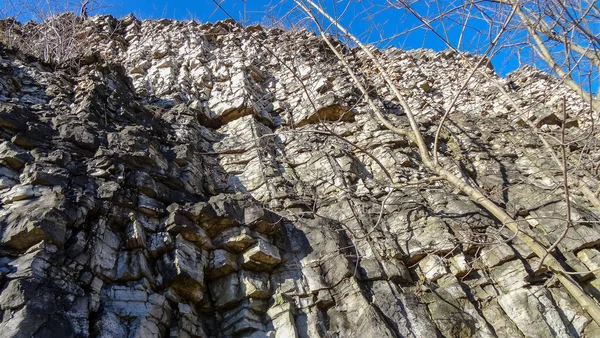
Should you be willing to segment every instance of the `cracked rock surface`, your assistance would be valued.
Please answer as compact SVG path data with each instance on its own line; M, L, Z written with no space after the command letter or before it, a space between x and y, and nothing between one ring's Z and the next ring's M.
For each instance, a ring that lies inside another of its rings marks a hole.
M215 24L98 16L81 23L89 53L76 59L77 67L58 68L0 44L0 335L4 337L573 337L600 337L600 329L549 273L532 274L540 259L484 210L440 180L411 184L431 176L421 163L413 144L379 125L359 91L321 38L303 30L285 31L224 21ZM534 69L524 68L508 76L520 90L508 93L528 112L526 117L513 110L505 96L483 76L476 76L461 96L441 137L440 162L449 166L459 163L470 180L523 222L523 229L548 247L561 236L566 206L561 190L562 172L541 155L544 147L526 125L528 120L547 133L563 126L562 101L569 107L568 135L577 135L591 125L585 103L554 79ZM467 63L479 57L426 50L405 51L390 49L375 52L384 61L431 142L438 121L468 74ZM577 279L588 293L600 300L600 280L594 270L600 267L600 219L584 197L573 190L573 225L558 246L564 266L583 273ZM344 51L361 76L368 79L379 104L392 123L404 129L409 122L363 53L350 48ZM18 26L24 37L32 24ZM597 152L585 155L597 162ZM501 81L491 68L488 76Z

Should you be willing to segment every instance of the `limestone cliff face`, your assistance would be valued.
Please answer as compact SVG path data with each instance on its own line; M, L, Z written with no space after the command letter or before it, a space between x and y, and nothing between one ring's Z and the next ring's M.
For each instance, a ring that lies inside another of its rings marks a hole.
M429 177L411 143L378 125L361 95L321 39L308 32L240 26L232 22L201 24L191 22L120 20L106 16L89 18L77 39L89 46L71 69L56 69L14 49L0 48L0 337L599 337L600 329L549 274L532 274L539 259L518 240L477 205L439 180L390 190L390 183L401 184ZM562 174L544 156L538 138L520 122L530 118L542 130L552 131L562 124L557 108L566 96L570 116L568 132L574 134L589 126L584 103L551 78L530 68L514 73L509 95L531 115L520 117L487 78L477 75L460 98L442 140L441 162L461 165L469 180L523 220L523 229L548 246L562 234L565 205L560 188ZM464 56L422 50L406 51L391 49L377 52L414 109L426 135L432 136L437 122L468 74ZM598 216L582 197L573 191L573 226L558 247L564 267L585 272L600 267ZM356 50L345 50L351 63L372 86L373 94L396 126L408 124L369 62ZM600 281L591 273L578 276L588 294L600 295ZM32 27L19 26L22 34Z

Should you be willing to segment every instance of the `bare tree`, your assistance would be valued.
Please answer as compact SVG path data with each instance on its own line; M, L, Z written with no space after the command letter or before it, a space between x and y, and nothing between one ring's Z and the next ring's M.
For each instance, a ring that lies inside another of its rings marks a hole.
M304 11L313 22L324 42L346 70L379 123L399 137L409 139L418 152L420 161L432 175L422 182L444 181L485 209L529 247L540 258L536 271L546 266L596 322L600 325L600 308L564 267L554 252L573 226L571 211L572 191L577 188L591 203L600 209L600 201L587 184L595 185L600 190L596 153L592 151L595 131L594 123L600 110L600 103L594 91L600 65L600 38L594 29L600 15L598 5L593 1L542 1L494 0L474 2L435 2L436 10L432 12L426 11L415 2L406 0L387 1L388 10L399 11L420 21L418 28L434 35L464 59L469 71L459 89L439 120L432 145L426 141L417 109L409 104L406 95L393 80L389 70L365 43L343 25L339 18L342 14L331 14L320 3L309 0L294 0L295 4ZM551 245L544 245L531 233L519 225L532 219L519 219L504 206L500 205L465 174L463 169L449 161L441 161L440 138L450 121L460 94L465 91L475 74L484 77L500 91L529 128L539 139L562 176L561 188L566 207L563 232ZM510 93L517 85L509 81L507 87L487 72L485 66L493 55L508 48L522 62L553 72L558 77L557 85L566 85L590 106L579 112L569 111L565 100L560 107L560 128L553 130L542 130ZM57 14L66 10L52 7L59 3L48 0L42 4L27 4L40 21L33 44L27 48L49 62L60 62L68 59L77 53L79 47L77 35L81 19L87 17L89 1L82 1L78 7L68 9L79 12L79 16ZM389 119L373 97L370 83L358 74L345 53L342 45L330 38L329 33L353 46L360 48L374 66L385 85L400 105L409 123L409 128L398 127ZM488 37L466 51L481 53L486 57L468 58L462 54L473 19L485 23L486 27L477 29L489 32ZM386 168L375 157L330 129L305 131L335 137L366 153L378 164L389 179L388 194L405 186L393 180L392 168ZM590 127L577 135L567 133L568 118L577 113ZM380 213L375 226L364 235L352 235L357 239L366 238L380 223L387 197L381 203ZM15 24L9 23L2 39L13 44ZM453 27L460 32L457 44L453 44L450 37ZM4 16L20 14L15 9L3 11ZM22 37L19 43L27 43Z
M39 0L35 1L27 0L8 0L0 10L0 19L3 19L0 34L0 41L10 47L17 47L21 50L41 58L44 62L59 64L70 60L84 52L88 47L80 34L83 27L83 19L87 18L88 13L98 10L101 6L100 1L90 0L83 0L74 2L53 0ZM31 27L27 29L21 29L21 23L17 20L27 20ZM80 13L78 16L72 13Z
M88 16L88 9L87 7L89 3L89 0L84 0L81 5L80 12L79 16L83 18L87 18Z
M309 0L295 0L296 4L311 18L330 50L335 54L367 101L375 116L381 124L401 137L407 137L417 147L421 162L431 171L435 178L442 179L462 192L489 212L505 227L509 229L540 258L538 269L543 265L555 273L558 280L590 315L600 325L600 307L583 289L570 273L564 270L560 260L554 256L553 251L564 238L571 227L570 190L571 177L567 147L576 140L566 140L565 131L568 116L566 105L562 107L562 124L558 136L534 130L563 174L563 189L567 208L564 231L554 243L546 247L530 233L519 227L520 222L503 207L497 204L476 185L457 174L462 172L461 168L438 161L438 137L456 101L451 103L439 124L434 147L430 148L426 142L415 111L407 102L405 96L393 81L387 69L369 47L344 27L340 21L320 4ZM493 51L499 43L506 43L501 37L508 32L525 40L525 45L539 57L530 60L535 66L542 62L557 75L560 80L589 104L591 111L598 112L598 99L589 91L594 89L591 83L597 78L598 54L597 36L586 21L599 16L596 3L579 2L569 9L566 5L552 2L523 2L507 0L460 4L452 3L453 9L446 8L436 11L433 18L419 12L419 7L408 1L388 1L392 8L404 10L422 22L421 28L437 36L451 48L458 51L448 40L448 20L455 19L456 7L465 8L475 6L477 15L485 17L490 26L489 31L494 33L486 42L485 54ZM369 85L358 75L342 50L329 39L328 28L333 26L337 34L360 48L376 68L386 85L402 108L410 125L409 130L396 127L369 98ZM467 59L471 72L465 81L466 85L475 72L486 74L482 66L485 62L481 60L475 63ZM589 116L592 126L579 141L588 140L593 133L594 116ZM582 190L592 203L597 203L597 199L584 184ZM463 12L459 18L464 20L463 33L468 25L469 17L465 17ZM513 100L501 84L495 83L508 99ZM461 35L458 45L462 44L465 35ZM558 42L562 49L551 43ZM529 127L536 127L529 120ZM433 25L437 19L441 24ZM555 153L555 145L560 153Z

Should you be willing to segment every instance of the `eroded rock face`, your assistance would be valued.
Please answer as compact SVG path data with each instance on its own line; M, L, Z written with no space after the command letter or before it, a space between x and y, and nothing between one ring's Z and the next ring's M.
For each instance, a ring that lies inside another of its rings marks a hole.
M269 337L599 337L600 329L550 274L531 274L539 260L528 248L504 228L477 205L439 181L391 190L389 186L429 177L410 142L379 126L355 87L319 38L308 32L244 27L230 21L202 25L194 22L140 21L131 16L118 20L103 15L83 23L93 56L82 61L76 71L56 70L14 50L0 49L0 332L3 337ZM521 219L524 229L547 246L559 238L566 206L556 185L562 174L540 159L541 143L519 124L528 118L550 132L562 124L553 97L566 96L572 120L568 133L575 133L590 122L577 113L587 107L575 95L535 70L526 69L511 75L520 90L511 94L532 116L516 116L497 88L477 76L459 101L441 141L440 161L449 165L459 161L474 183ZM467 74L464 58L447 52L389 50L378 52L415 109L426 136L435 133L435 122ZM573 226L559 246L564 264L581 273L600 267L598 216L573 190ZM348 50L350 61L368 78L387 117L398 126L407 126L403 114L360 51ZM600 296L600 281L590 272L579 279L589 294ZM543 84L556 86L550 94L542 90Z

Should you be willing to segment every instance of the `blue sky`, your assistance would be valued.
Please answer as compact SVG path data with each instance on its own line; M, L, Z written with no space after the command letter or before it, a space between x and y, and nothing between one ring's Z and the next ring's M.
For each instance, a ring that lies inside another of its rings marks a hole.
M116 16L122 16L129 13L133 13L140 18L162 18L164 17L181 20L187 20L193 18L203 21L215 21L225 19L226 15L221 11L215 11L216 7L213 1L208 0L186 1L168 1L162 0L138 1L123 1L105 0L104 7L98 12L108 12ZM261 18L265 8L270 1L249 0L246 7L246 12L252 19L257 21ZM243 18L244 7L242 1L224 1L223 6L239 19Z
M419 28L407 35L391 38L407 27L411 27L421 24L415 18L398 10L385 8L386 1L354 1L354 5L346 9L342 17L342 22L364 41L375 43L380 47L392 46L409 49L424 47L436 50L443 50L447 48L443 42L432 34L425 34L425 30ZM210 0L186 1L168 1L164 0L136 1L124 1L104 0L104 7L98 12L109 13L119 17L132 12L139 18L169 18L183 20L192 18L205 22L225 19L229 17ZM285 1L286 5L280 5L281 1L273 0L249 0L245 2L240 0L226 0L221 2L226 11L238 21L245 21L250 24L255 23L272 24L275 19L285 18L277 23L289 26L291 21L307 24L306 20L301 20L300 16L284 17L289 10L291 1ZM509 60L507 53L503 53L499 56L494 58L494 64L501 73L505 73L518 67L518 62ZM343 7L347 1L324 1L331 13L340 13L344 11ZM473 31L462 42L469 43L484 44L477 32ZM450 37L451 43L457 43L457 38ZM476 51L476 47L472 44L470 50ZM337 9L332 5L337 4Z
M333 0L320 0L329 12L341 18L341 22L363 41L375 44L381 48L393 46L405 49L429 48L439 51L448 47L432 33L425 33L425 29L416 29L407 34L395 36L408 28L422 24L412 16L400 10L389 8L386 0L357 0L353 1ZM167 18L181 20L195 19L204 22L209 21L213 22L229 17L210 0L183 1L151 0L133 0L129 1L107 0L97 0L102 5L91 14L111 14L119 18L131 12L140 19L148 19ZM297 11L293 15L288 15L294 1L268 0L217 0L228 13L238 21L244 21L249 24L260 23L270 25L274 23L289 27L293 22L302 25L310 25L305 15ZM471 20L474 29L468 30L462 42L462 49L475 53L482 53L478 45L486 46L487 35L477 31L477 20ZM502 52L492 60L497 71L504 74L517 68L519 63L506 52ZM431 6L432 1L421 1L413 5L424 13L435 14L436 8ZM454 28L448 27L452 44L456 45L460 31L457 24ZM48 0L55 1L61 5L65 3L59 0ZM69 0L72 5L79 0ZM72 10L79 11L74 4ZM336 33L332 27L329 33ZM6 2L12 0L0 0L0 2ZM20 18L23 22L29 18ZM345 7L349 3L349 7Z
M386 0L320 0L330 14L340 17L340 21L362 40L376 45L381 48L393 46L405 49L411 49L423 47L439 51L448 48L441 39L421 27L422 23L404 10L390 8ZM103 5L92 13L99 14L109 13L119 18L131 12L140 19L149 19L166 18L181 20L217 21L229 17L210 0L182 1L152 0L134 0L130 1L98 0ZM294 24L311 28L309 19L299 11L290 11L293 1L271 0L220 0L222 7L236 20L250 24L259 23L270 25L276 24L288 27ZM475 54L483 53L496 31L488 31L489 27L480 13L474 13L470 18L468 27L460 38L464 23L459 20L447 20L444 27L437 22L435 27L438 32L448 31L447 38L455 48L460 43L460 49ZM504 75L520 66L520 61L530 63L532 55L528 49L511 47L495 51L492 63L496 71ZM435 17L440 9L435 5L452 6L455 1L433 1L421 0L412 2L412 6L423 15ZM514 34L505 36L501 43L510 43L523 39L524 35ZM598 84L593 82L592 87L597 91ZM335 33L335 29L330 26L328 32ZM48 0L63 4L61 0ZM13 0L0 0L0 5L5 2Z

